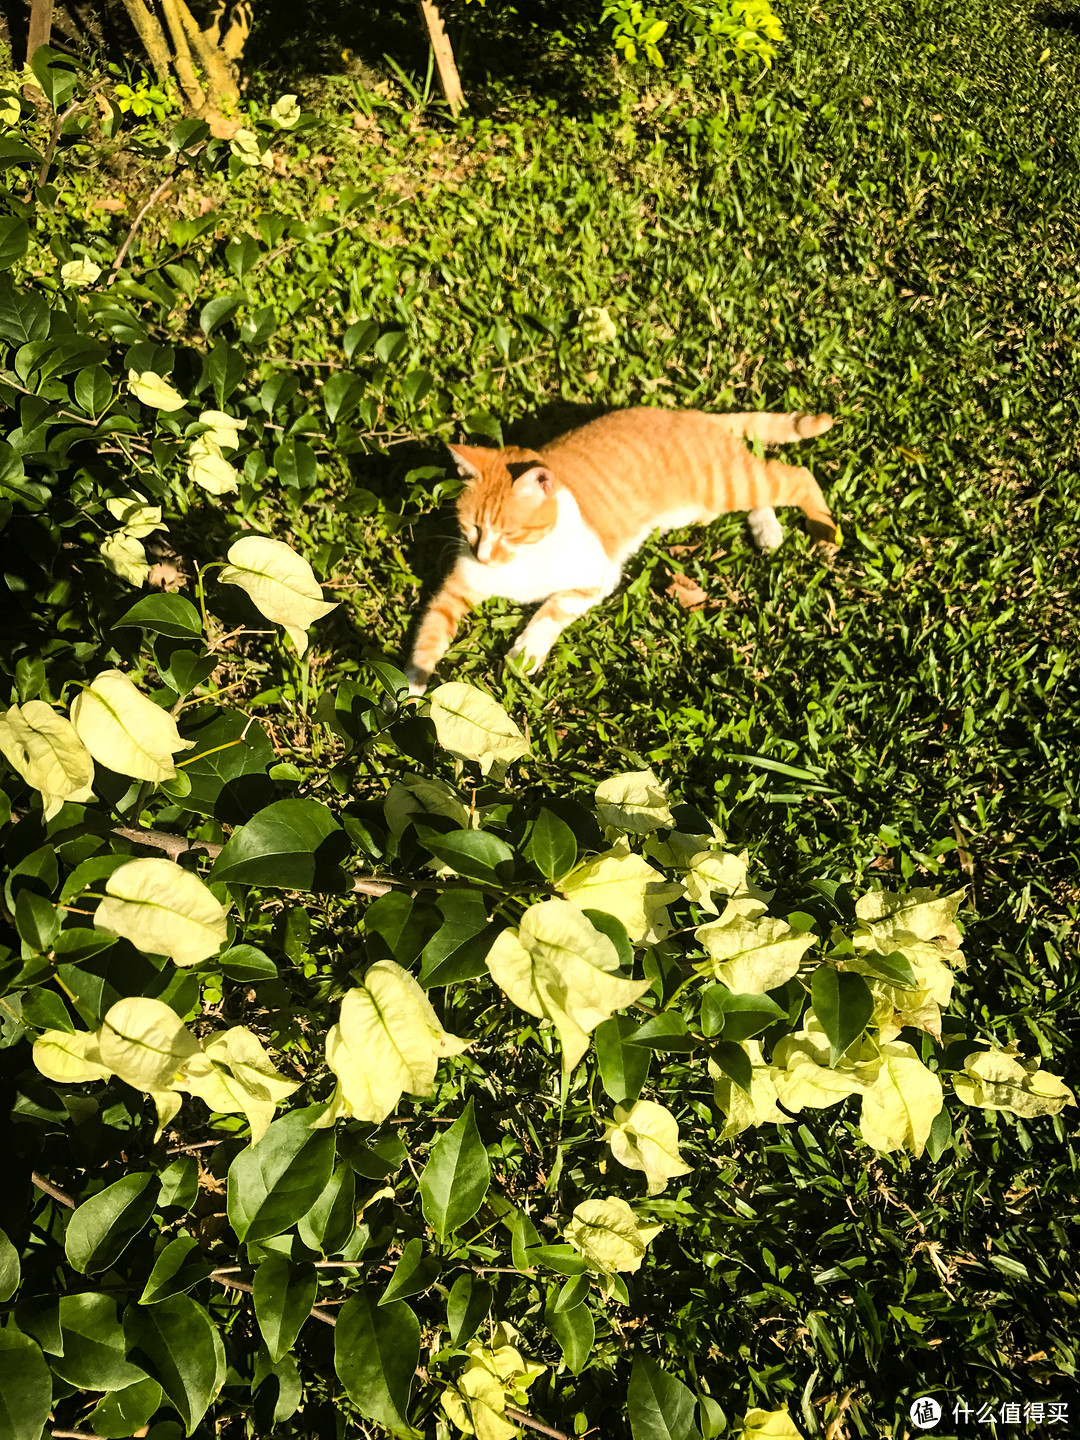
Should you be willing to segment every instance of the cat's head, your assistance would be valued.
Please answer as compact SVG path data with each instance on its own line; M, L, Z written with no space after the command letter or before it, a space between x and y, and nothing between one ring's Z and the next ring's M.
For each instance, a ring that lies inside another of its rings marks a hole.
M509 563L521 546L536 543L550 533L559 515L556 497L558 481L536 452L512 446L499 449L449 445L458 469L468 482L458 500L458 517L467 544L479 563L499 565Z

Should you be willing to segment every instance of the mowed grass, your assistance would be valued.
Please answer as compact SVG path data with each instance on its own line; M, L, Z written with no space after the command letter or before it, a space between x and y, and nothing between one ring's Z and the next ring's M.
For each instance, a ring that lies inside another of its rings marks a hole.
M788 452L816 472L846 536L834 560L811 549L796 515L778 554L758 556L740 518L650 542L628 567L622 591L566 635L533 685L500 670L523 614L498 603L470 622L441 672L491 689L528 728L535 749L525 788L563 792L647 764L751 851L784 902L826 913L830 883L965 887L968 968L958 1002L993 1041L1018 1045L1076 1083L1078 879L1077 393L1079 38L1068 8L991 0L785 6L788 43L773 71L741 89L699 67L564 102L498 84L458 125L342 78L328 81L289 175L223 201L252 229L255 213L328 217L323 232L270 255L244 281L253 301L278 311L263 374L295 373L301 382L287 417L319 447L320 487L291 500L272 486L251 512L340 581L349 606L314 632L310 690L291 691L301 738L306 707L372 650L397 656L442 567L454 528L442 441L464 435L542 437L598 405L831 410L841 422L823 438ZM747 1403L787 1403L813 1434L826 1396L847 1395L851 1434L906 1433L906 1407L921 1393L985 1402L1063 1399L1075 1393L1078 1288L1076 1113L1031 1123L972 1110L940 1163L868 1157L830 1111L783 1130L744 1135L719 1158L731 1198L706 1238L731 1300L718 1314L713 1291L665 1293L662 1273L651 1274L649 1332L672 1337L671 1366ZM382 391L373 440L345 455L320 425L322 380L345 366ZM403 336L388 365L341 350L346 326L364 316ZM600 1415L589 1371L565 1403ZM690 611L669 591L677 574L705 593ZM211 254L204 279L228 290L235 280ZM416 402L405 381L423 366L432 388Z

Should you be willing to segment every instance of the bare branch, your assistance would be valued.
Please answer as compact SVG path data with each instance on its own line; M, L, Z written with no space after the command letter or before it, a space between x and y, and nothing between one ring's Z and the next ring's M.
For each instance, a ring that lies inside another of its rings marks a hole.
M138 228L144 218L157 200L174 181L171 174L155 189L136 215L120 248L112 264L106 284L110 285L115 281Z
M76 1201L71 1197L38 1172L34 1171L31 1177L33 1184L50 1197L68 1208L76 1209Z

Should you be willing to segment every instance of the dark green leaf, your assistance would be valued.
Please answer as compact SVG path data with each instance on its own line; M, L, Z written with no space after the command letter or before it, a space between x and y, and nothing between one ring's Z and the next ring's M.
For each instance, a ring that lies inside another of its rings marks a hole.
M86 1424L90 1431L106 1440L124 1440L139 1433L163 1403L164 1397L160 1386L156 1380L147 1378L103 1397L86 1418Z
M243 291L218 296L208 302L201 310L199 324L204 335L209 336L218 326L235 313L247 297Z
M354 1172L349 1164L339 1164L333 1172L325 1188L307 1213L298 1223L298 1233L305 1246L328 1255L339 1251L347 1244L356 1223L355 1190Z
M752 1066L749 1056L741 1046L732 1041L720 1040L710 1046L709 1055L723 1073L749 1095L752 1079Z
M375 322L368 320L360 320L348 327L343 340L343 346L346 358L351 359L355 353L364 353L373 345L379 334L379 327Z
M902 952L894 952L887 956L883 956L874 951L859 951L859 959L871 966L875 974L903 990L913 990L918 988L919 983L911 964Z
M321 1195L333 1171L334 1139L332 1130L310 1128L317 1112L313 1108L293 1111L271 1124L259 1144L243 1149L229 1167L227 1187L227 1208L229 1219L239 1240L251 1243L279 1235L302 1218Z
M307 490L315 484L317 477L317 462L315 452L306 442L289 438L274 449L273 464L283 484L299 490Z
M627 1408L633 1440L688 1440L695 1434L694 1425L695 1400L692 1392L675 1377L667 1374L650 1357L638 1356L634 1362L627 1395Z
M348 1395L364 1417L383 1425L395 1433L408 1432L407 1413L413 1378L420 1351L419 1325L413 1311L403 1302L378 1307L374 1293L365 1287L348 1300L339 1312L335 1333L335 1369Z
M184 727L185 738L196 742L182 770L192 785L184 801L184 808L234 825L241 824L272 801L276 791L266 772L274 764L275 754L264 729L258 722L237 710L199 711L202 717L195 723Z
M254 1278L254 1306L258 1324L272 1361L276 1363L291 1349L314 1303L318 1284L316 1268L309 1263L296 1263L281 1255L270 1255L260 1263Z
M419 982L426 989L454 983L487 973L485 959L494 938L494 931L488 917L487 908L483 895L475 890L461 888L446 892L437 900L437 907L445 922L423 948Z
M873 996L862 976L851 972L842 972L827 964L818 967L814 972L811 984L811 994L814 1013L830 1042L830 1066L836 1066L847 1049L864 1030L874 1013Z
M585 1273L589 1267L583 1257L568 1244L550 1244L530 1247L526 1252L527 1268L542 1266L568 1276L578 1276Z
M15 923L19 936L28 947L36 953L44 953L50 950L60 931L60 917L56 908L50 901L28 889L22 889L17 896L15 910Z
M420 1178L423 1213L442 1242L476 1213L490 1185L490 1163L475 1123L472 1098L463 1113L440 1137L433 1148Z
M701 998L701 1021L703 1034L707 1036L721 1035L726 1040L741 1042L759 1033L786 1015L784 1009L764 994L736 994L722 984L716 984L705 990Z
M191 603L181 596L173 594L160 594L149 596L139 601L114 623L114 628L135 627L181 640L202 637L203 627L199 613Z
M271 804L233 834L216 861L209 877L213 881L228 881L294 890L339 891L348 888L347 878L340 869L340 862L349 852L348 840L326 806L312 799L290 799Z
M582 912L594 927L603 934L615 945L620 967L628 972L632 966L634 956L633 947L625 927L619 919L602 911L585 908Z
M628 1039L628 1043L653 1050L685 1052L693 1050L700 1042L688 1033L685 1019L679 1012L669 1011L660 1014L640 1025Z
M545 878L553 882L565 875L574 867L577 857L577 844L573 832L567 824L547 809L542 809L532 828L525 852L527 856Z
M7 1440L40 1440L52 1405L52 1380L48 1366L40 1349L33 1339L22 1333L11 1320L0 1331L0 1434Z
M451 1288L447 1302L447 1321L451 1346L463 1347L475 1334L489 1313L493 1298L492 1287L485 1279L466 1273L459 1276Z
M358 376L345 371L339 371L332 375L327 381L323 389L323 398L328 418L333 423L343 420L355 409L366 390L366 385Z
M68 1260L80 1274L98 1273L111 1267L135 1237L147 1224L155 1207L159 1189L158 1178L147 1171L127 1174L78 1206L68 1225L65 1238L65 1249Z
M25 221L7 216L0 219L0 271L9 269L26 253L29 243L29 228Z
M0 1228L0 1302L9 1300L19 1286L21 1271L19 1253L4 1230Z
M145 1379L145 1372L126 1358L128 1345L118 1314L116 1300L107 1294L86 1292L60 1297L60 1321L63 1353L52 1361L53 1371L79 1389L103 1391L123 1388Z
M435 856L464 877L498 885L509 883L513 875L514 853L504 841L486 831L472 830L451 831L444 834L416 823L415 830L420 843Z
M231 979L243 983L251 983L277 977L278 969L274 961L253 945L237 945L224 952L217 959L223 973Z
M186 1293L210 1274L214 1267L204 1256L203 1251L191 1236L179 1235L168 1243L158 1255L138 1303L144 1305L160 1302L176 1294Z
M132 1359L141 1363L160 1384L167 1398L180 1415L189 1436L196 1428L217 1390L219 1357L216 1331L206 1310L189 1296L179 1295L152 1306L129 1306L124 1315L124 1326Z
M198 1165L191 1155L180 1155L160 1172L161 1189L158 1198L158 1204L160 1208L175 1207L189 1209L197 1200L199 1185L199 1176Z
M582 1303L571 1306L561 1306L560 1300L572 1286L578 1285L585 1277L569 1281L558 1294L553 1290L549 1292L544 1312L544 1319L549 1331L560 1347L567 1367L572 1374L578 1375L584 1367L592 1350L595 1338L595 1326L592 1314L588 1306ZM584 1285L587 1292L588 1281Z
M618 1104L633 1104L639 1096L650 1067L651 1055L649 1049L630 1043L630 1039L638 1030L638 1025L629 1015L617 1015L610 1018L597 1027L593 1036L603 1087L608 1096Z
M441 1269L435 1256L424 1254L423 1243L419 1238L415 1237L406 1243L389 1282L378 1303L382 1306L426 1291L438 1278Z

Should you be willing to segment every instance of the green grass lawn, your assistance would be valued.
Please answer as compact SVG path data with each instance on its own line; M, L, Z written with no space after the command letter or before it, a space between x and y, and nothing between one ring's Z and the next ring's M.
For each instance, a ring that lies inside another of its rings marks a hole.
M1076 1084L1079 979L1073 931L1080 906L1078 540L1077 350L1080 41L1074 11L1007 0L810 0L781 9L789 40L772 71L741 85L679 64L631 85L606 77L550 98L516 79L476 88L474 110L457 122L341 75L300 96L318 124L281 142L283 174L251 172L228 192L194 182L136 237L132 271L148 287L168 224L209 204L215 227L189 242L194 310L161 319L161 340L188 338L211 290L248 292L235 324L270 306L277 326L262 352L263 418L282 428L280 462L238 500L252 522L291 540L347 603L314 631L310 667L277 674L257 640L238 653L239 699L274 716L281 750L330 767L338 758L313 723L314 697L355 674L365 655L399 656L454 534L446 439L548 436L600 405L832 411L841 423L795 453L819 478L846 538L831 561L812 549L794 514L781 551L759 556L740 517L649 542L629 565L621 591L564 636L533 685L500 669L522 613L499 601L469 623L440 671L492 690L531 735L526 792L590 790L602 776L649 765L752 855L788 907L819 908L837 883L967 887L962 1013ZM824 1434L824 1409L844 1395L849 1435L907 1434L907 1406L921 1393L979 1402L1063 1400L1076 1394L1078 1279L1076 1112L1032 1123L972 1109L941 1160L869 1157L833 1112L743 1135L722 1149L695 1244L725 1289L673 1290L650 1270L644 1308L651 1352L716 1395L789 1407L808 1433ZM556 1385L540 1414L570 1428L579 1410L606 1436L622 1433L616 1393L601 1367ZM216 559L224 527L209 500L171 532L185 558ZM88 173L64 227L121 235L129 222L89 209L101 179ZM368 387L347 437L334 423L345 371ZM289 435L315 452L317 483L290 488ZM687 611L671 589L680 574L707 597ZM227 240L255 236L246 266Z

